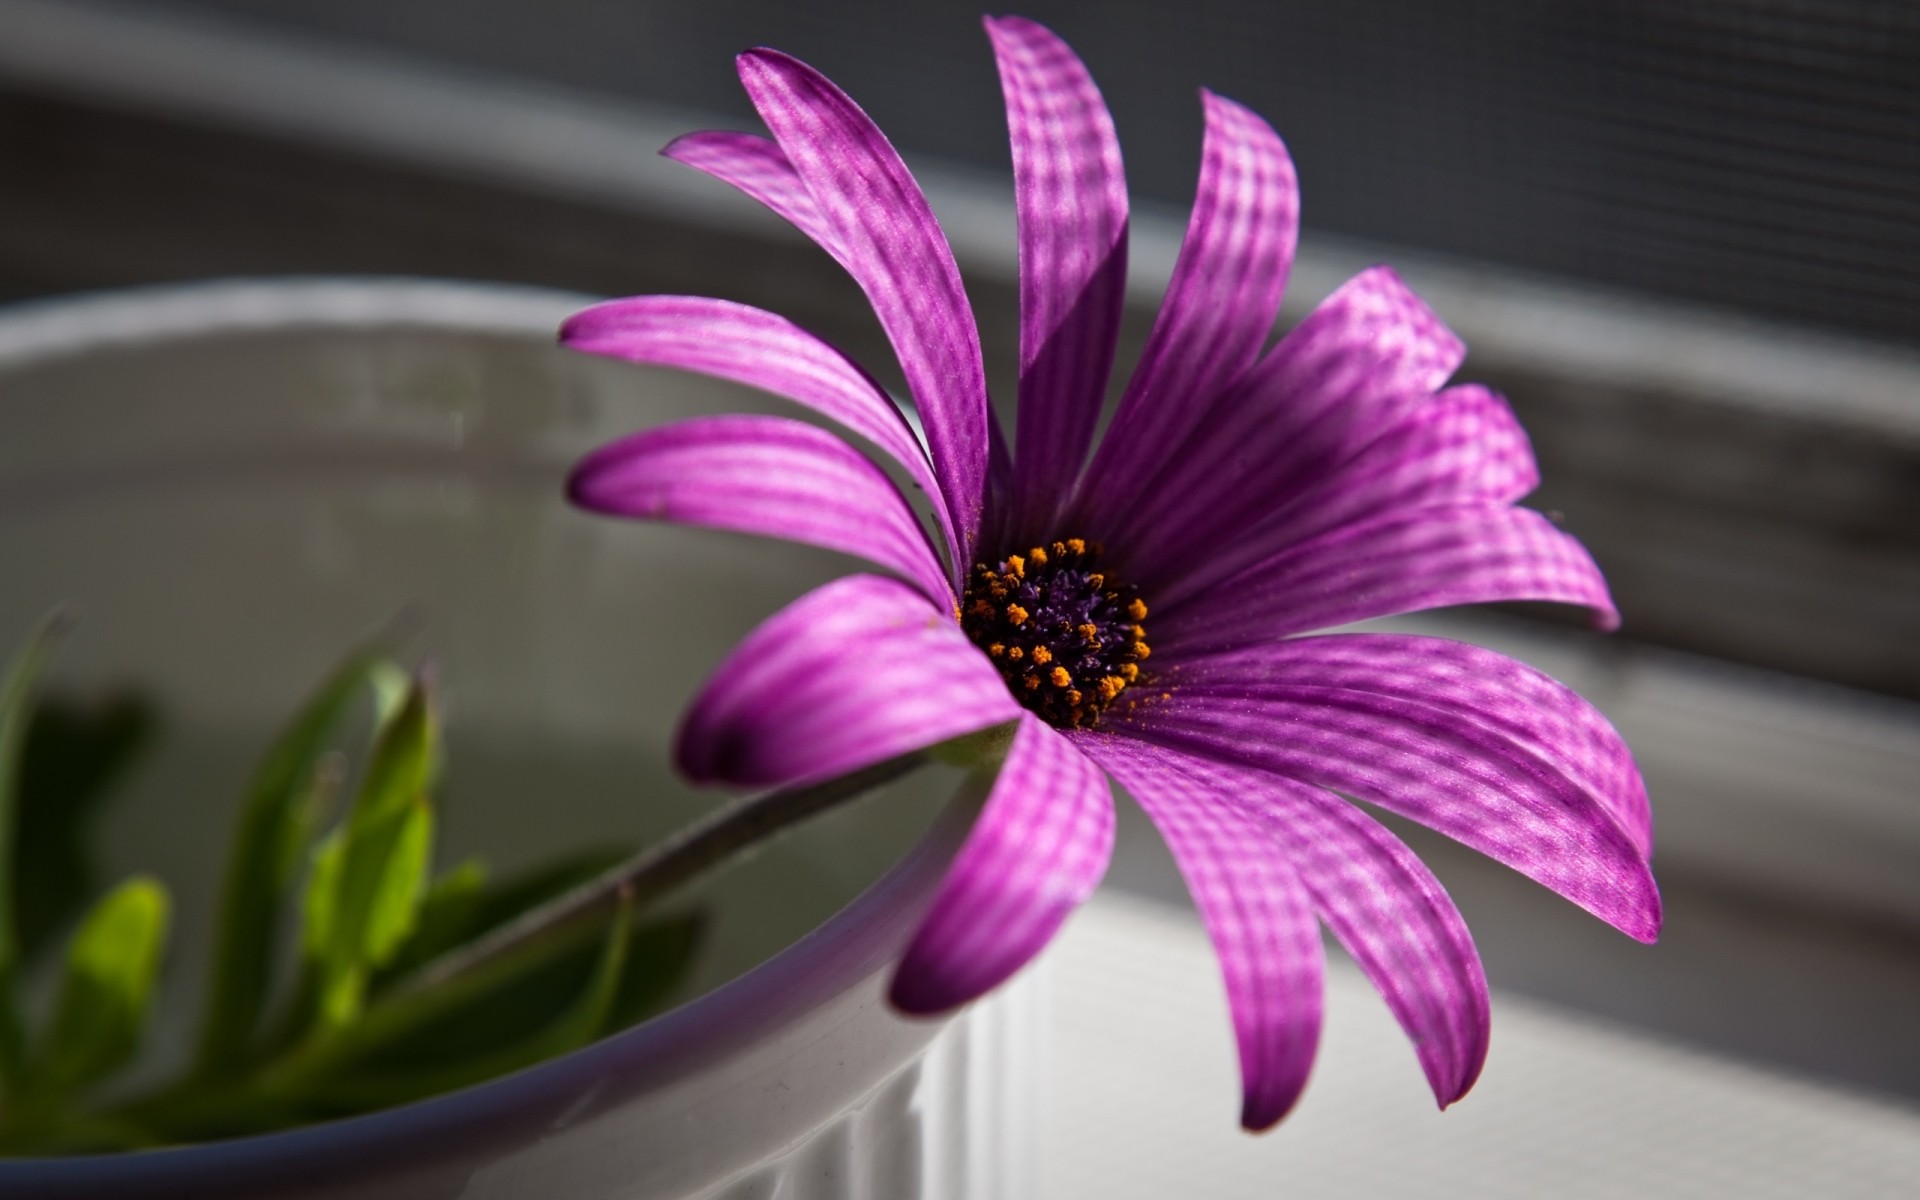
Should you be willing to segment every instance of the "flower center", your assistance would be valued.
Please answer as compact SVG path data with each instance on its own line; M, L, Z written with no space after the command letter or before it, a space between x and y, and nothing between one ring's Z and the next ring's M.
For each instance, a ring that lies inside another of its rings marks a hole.
M1143 624L1148 609L1135 590L1099 569L1099 547L1078 538L1069 538L1008 557L996 565L976 563L961 603L961 625L971 640L989 655L1016 698L1026 707L1056 727L1078 728L1094 726L1101 712L1142 675L1141 663L1150 655Z

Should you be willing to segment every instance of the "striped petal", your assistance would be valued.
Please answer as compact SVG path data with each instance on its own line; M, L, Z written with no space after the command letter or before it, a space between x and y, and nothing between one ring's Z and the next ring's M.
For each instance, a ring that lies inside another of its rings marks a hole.
M1657 890L1641 850L1604 805L1548 761L1451 706L1342 688L1268 683L1183 682L1168 699L1142 705L1120 718L1119 727L1151 742L1219 761L1244 764L1355 797L1416 820L1525 874L1640 941L1656 939L1662 917Z
M845 266L849 263L833 230L827 225L814 199L776 143L759 135L728 131L700 131L677 138L660 152L665 156L729 184L784 218Z
M1159 830L1182 871L1220 961L1237 1040L1243 1083L1242 1124L1251 1131L1269 1128L1288 1113L1304 1088L1318 1044L1323 1005L1324 957L1310 895L1265 824L1240 806L1187 757L1122 737L1080 735L1075 741L1129 791Z
M786 418L736 415L690 420L636 434L601 448L578 464L569 480L570 499L584 508L610 514L720 528L787 539L859 556L898 573L921 589L933 603L951 608L955 599L944 569L910 507L892 483L873 463L832 433Z
M1022 716L1007 756L980 815L895 974L891 989L891 1001L904 1012L932 1014L966 1003L1005 981L1044 948L1069 914L1093 892L1108 865L1114 838L1114 812L1106 776L1057 732L1029 713Z
M951 250L921 190L877 126L842 91L810 67L777 51L760 49L739 56L739 74L750 97L816 205L842 261L865 292L896 351L926 431L934 472L957 532L962 561L971 562L984 515L993 438L977 331Z
M950 549L956 545L949 516L925 452L897 406L871 377L841 352L778 315L745 305L706 297L652 295L609 301L576 313L561 327L560 342L569 348L637 363L665 366L721 378L770 392L824 415L875 445L899 464L926 493Z
M1437 1099L1443 1107L1464 1095L1478 1077L1488 1048L1490 1015L1484 970L1463 919L1437 879L1399 839L1352 805L1319 788L1225 763L1186 759L1185 771L1217 794L1261 816L1311 896L1315 910L1366 973L1408 1035Z
M1119 146L1108 111L1085 66L1061 40L1039 24L1016 17L988 18L984 21L997 56L1012 146L1020 246L1021 344L1017 450L1013 483L1013 540L1020 544L1051 535L1058 504L1074 482L1085 459L1110 374L1124 295L1128 205Z
M969 643L951 617L906 583L858 574L829 583L792 603L742 640L687 709L677 740L676 757L683 772L694 781L755 787L788 785L838 776L907 752L1019 718L1022 712L985 656Z
M1509 505L1532 492L1540 480L1530 441L1504 399L1482 386L1470 384L1447 388L1423 403L1324 478L1303 485L1310 489L1284 513L1261 524L1245 540L1279 549L1335 527L1395 510L1458 504Z
M1391 696L1409 696L1451 709L1525 749L1586 790L1589 796L1610 814L1644 859L1652 853L1652 817L1644 781L1628 747L1607 719L1579 695L1536 669L1484 648L1438 638L1387 634L1352 634L1290 639L1180 665L1181 684L1215 687L1281 685L1320 686Z
M1358 275L1324 301L1264 357L1186 442L1152 486L1131 527L1129 568L1141 581L1184 574L1193 565L1244 545L1246 530L1329 480L1360 450L1421 406L1459 365L1465 347L1389 267L1376 267Z
M1356 621L1447 606L1518 600L1554 601L1588 607L1602 628L1615 628L1619 621L1601 574L1581 544L1535 511L1494 505L1458 505L1392 513L1332 530L1249 568L1201 593L1172 588L1155 595L1154 649L1194 655L1247 646Z
M1231 101L1203 90L1206 126L1201 173L1193 211L1168 289L1141 358L1085 480L1081 511L1112 526L1091 531L1113 544L1126 544L1124 517L1186 436L1199 426L1216 398L1253 363L1277 316L1297 237L1298 189L1292 162L1281 140L1259 116Z

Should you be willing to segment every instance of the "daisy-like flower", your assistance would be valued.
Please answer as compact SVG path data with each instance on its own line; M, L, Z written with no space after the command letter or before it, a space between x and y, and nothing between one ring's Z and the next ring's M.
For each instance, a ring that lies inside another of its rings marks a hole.
M738 380L813 408L888 456L926 493L936 537L875 462L836 435L793 419L741 415L696 419L630 436L587 457L570 483L575 502L601 512L771 535L861 556L892 573L844 577L799 599L746 637L688 709L676 752L693 780L764 788L830 778L961 735L1005 726L1004 760L978 819L892 980L893 1003L911 1013L944 1011L989 991L1037 954L1105 872L1115 831L1109 777L1123 785L1159 829L1184 874L1222 965L1244 1082L1243 1124L1265 1129L1290 1110L1305 1082L1321 1028L1324 922L1363 968L1405 1030L1442 1106L1469 1090L1485 1058L1489 1014L1482 967L1459 913L1428 868L1354 800L1414 819L1522 872L1634 937L1651 942L1660 926L1645 789L1629 753L1607 721L1571 691L1528 667L1469 644L1394 634L1299 635L1373 617L1465 603L1523 599L1581 604L1607 627L1617 621L1604 581L1582 546L1537 513L1514 505L1537 481L1530 447L1501 397L1473 384L1444 387L1464 348L1388 268L1362 272L1268 350L1296 240L1297 182L1285 147L1261 117L1204 91L1204 150L1195 204L1163 306L1105 436L1092 448L1121 316L1128 208L1111 118L1082 63L1044 27L1006 17L987 20L1009 113L1019 224L1021 329L1017 436L1010 450L988 402L976 327L949 247L921 190L870 118L819 72L771 49L741 55L739 77L773 136L697 132L664 152L760 199L837 258L865 291L900 360L925 439L858 365L778 315L715 299L647 295L598 305L569 320L561 340L575 349Z

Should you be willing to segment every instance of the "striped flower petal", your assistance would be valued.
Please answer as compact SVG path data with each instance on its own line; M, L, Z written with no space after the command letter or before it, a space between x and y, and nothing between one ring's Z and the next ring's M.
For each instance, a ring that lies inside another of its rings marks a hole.
M1465 347L1389 267L1375 267L1358 275L1325 300L1259 362L1174 455L1152 485L1153 504L1139 506L1140 518L1130 524L1129 567L1142 580L1179 576L1244 544L1247 529L1339 473L1353 455L1428 399L1462 361Z
M1076 743L1126 788L1154 823L1177 861L1212 941L1221 966L1237 1041L1243 1081L1242 1126L1257 1131L1274 1125L1290 1111L1305 1086L1318 1044L1323 1006L1324 956L1310 896L1269 829L1211 782L1186 756L1126 739L1093 735L1077 736Z
M607 301L575 314L561 327L560 342L572 349L638 363L665 366L733 381L781 396L832 419L885 452L925 491L951 550L957 547L950 517L925 452L896 405L870 376L836 349L782 317L745 305L711 298L657 295Z
M1439 638L1388 634L1346 634L1292 639L1181 664L1181 683L1219 687L1277 685L1320 686L1417 699L1452 709L1527 750L1582 787L1613 817L1644 859L1651 855L1652 819L1646 788L1632 755L1611 723L1578 694L1536 669L1484 648Z
M661 151L663 156L697 169L738 189L789 222L845 266L850 265L833 229L827 224L811 194L777 144L759 135L729 131L702 131L678 137Z
M1108 864L1115 834L1111 794L1105 776L1060 734L1030 714L1024 714L980 816L895 973L889 996L897 1007L908 1013L934 1014L968 1002L1006 980L1044 948L1070 913L1092 893Z
M1244 764L1359 798L1420 822L1526 875L1640 941L1656 939L1662 917L1658 893L1640 848L1607 807L1537 754L1451 707L1407 698L1333 687L1267 683L1182 683L1169 699L1141 704L1116 727L1153 743L1224 762Z
M857 574L826 584L789 605L743 639L689 706L677 738L676 759L682 771L694 781L752 787L785 786L843 775L913 750L1019 718L1023 714L988 661L966 639L951 617L906 583Z
M1395 510L1458 504L1510 505L1538 486L1539 476L1530 441L1502 397L1479 385L1466 384L1446 389L1417 406L1324 479L1302 479L1303 495L1258 523L1241 539L1271 553L1327 530Z
M1261 816L1312 897L1314 908L1368 976L1410 1038L1437 1100L1443 1107L1462 1097L1478 1078L1488 1048L1490 1013L1484 971L1463 919L1437 879L1399 839L1354 806L1321 789L1262 771L1190 758L1182 764L1186 772L1217 795Z
M1168 290L1137 367L1083 484L1081 514L1102 524L1088 531L1117 545L1125 541L1127 515L1140 512L1139 500L1170 454L1207 416L1214 400L1253 363L1278 313L1297 237L1298 191L1293 165L1284 145L1262 118L1234 102L1202 90L1206 126L1201 173L1195 203Z
M581 507L609 514L713 527L782 538L858 556L895 571L920 588L932 603L950 608L956 601L945 571L914 514L891 481L865 457L827 431L792 420L766 416L721 416L690 420L636 434L601 448L576 466L569 483L570 498Z
M1519 600L1551 601L1586 606L1603 629L1618 626L1618 616L1599 571L1581 544L1532 510L1494 505L1458 505L1390 513L1330 531L1246 569L1206 591L1169 588L1157 594L1154 649L1194 654L1236 648L1367 619L1457 605Z
M865 292L897 353L925 429L935 474L959 539L960 558L970 562L985 514L993 440L977 331L951 251L924 195L885 136L845 93L810 67L777 51L762 49L739 56L739 75L752 101L815 202L846 267Z
M1020 244L1021 366L1011 519L1016 543L1050 536L1057 506L1074 482L1086 458L1112 365L1125 286L1128 204L1118 142L1104 102L1083 64L1061 40L1038 24L1013 16L985 20L998 60L1012 145Z

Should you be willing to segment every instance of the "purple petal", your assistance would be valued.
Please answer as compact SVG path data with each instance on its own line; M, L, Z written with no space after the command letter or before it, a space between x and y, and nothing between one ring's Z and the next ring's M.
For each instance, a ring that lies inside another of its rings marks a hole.
M1509 505L1531 492L1540 481L1530 442L1503 398L1478 384L1450 387L1414 408L1388 430L1340 466L1277 520L1265 521L1246 539L1279 549L1340 525L1354 523L1389 511L1450 504Z
M1120 152L1110 116L1087 70L1066 44L1041 25L1014 16L984 20L999 64L1012 145L1020 239L1021 351L1017 453L1013 479L1014 542L1052 538L1057 505L1074 483L1090 445L1111 368L1124 294L1128 205Z
M1660 902L1653 879L1639 848L1603 804L1546 760L1457 710L1439 704L1342 688L1256 682L1215 683L1182 680L1167 699L1142 703L1120 717L1116 726L1141 738L1203 757L1252 766L1368 801L1427 825L1525 874L1639 940L1654 941L1660 925Z
M877 576L855 575L823 585L773 616L738 644L684 714L675 752L682 771L696 782L751 786L783 786L841 775L919 748L1019 718L1021 712L987 658L967 641L949 611L942 611L909 585Z
M950 548L956 546L951 522L925 453L897 406L871 377L839 351L780 316L745 305L711 298L656 295L608 301L573 315L561 329L560 342L573 349L634 362L672 367L729 380L770 392L827 416L875 445L901 465L927 495Z
M1124 526L1119 521L1185 437L1198 426L1216 398L1253 363L1277 316L1297 236L1298 190L1293 165L1281 140L1261 118L1238 104L1202 90L1206 127L1201 173L1194 206L1171 281L1143 353L1085 481L1081 510L1090 517L1114 522L1114 528L1087 531L1114 544L1123 544Z
M1206 777L1205 769L1182 755L1120 737L1083 733L1074 741L1132 794L1162 834L1183 873L1219 957L1237 1039L1244 1091L1242 1124L1251 1131L1270 1127L1289 1111L1304 1088L1318 1043L1323 1001L1323 951L1309 895L1270 829Z
M695 419L634 434L595 451L576 467L569 482L569 496L582 507L610 514L713 527L782 538L855 555L897 572L918 586L934 603L951 608L956 599L945 572L916 517L894 485L872 462L832 433L786 418L736 415Z
M1535 511L1495 505L1457 505L1394 512L1331 530L1205 589L1187 587L1184 580L1149 597L1157 616L1153 629L1155 651L1195 654L1258 644L1290 635L1373 618L1447 606L1517 600L1553 601L1589 607L1601 628L1614 628L1619 623L1603 578L1582 545Z
M1022 716L1009 753L977 822L897 970L891 988L892 1003L908 1013L932 1014L966 1003L1004 982L1045 947L1069 914L1092 893L1107 868L1115 835L1112 799L1105 775L1056 731L1029 713Z
M849 264L833 230L827 225L813 197L779 147L769 139L754 134L726 131L701 131L677 138L661 151L662 155L701 171L731 185L790 222L844 266Z
M1608 720L1575 692L1533 668L1484 648L1438 638L1385 634L1351 634L1292 639L1180 664L1181 685L1231 686L1245 684L1311 685L1410 698L1450 708L1524 748L1582 787L1610 813L1644 859L1652 853L1652 817L1644 782L1629 749Z
M1267 773L1218 762L1184 759L1183 769L1213 792L1262 817L1281 844L1287 860L1309 891L1316 910L1373 982L1408 1035L1435 1095L1443 1107L1464 1095L1480 1074L1488 1045L1489 1009L1484 972L1465 923L1437 879L1402 842L1356 807L1319 788Z
M1247 530L1327 483L1357 453L1426 402L1460 363L1465 347L1390 268L1376 267L1356 276L1317 307L1248 373L1186 442L1150 488L1154 503L1138 505L1128 527L1129 571L1143 582L1184 574L1196 559L1218 559L1223 550L1245 546Z
M960 560L970 564L982 521L988 485L991 422L976 326L948 244L920 188L878 128L841 90L807 65L777 51L758 49L739 56L739 73L752 101L814 200L843 262L867 295L898 356L926 431L934 470L959 537Z

